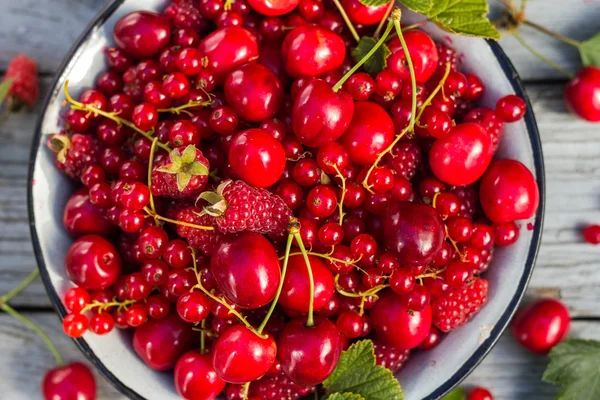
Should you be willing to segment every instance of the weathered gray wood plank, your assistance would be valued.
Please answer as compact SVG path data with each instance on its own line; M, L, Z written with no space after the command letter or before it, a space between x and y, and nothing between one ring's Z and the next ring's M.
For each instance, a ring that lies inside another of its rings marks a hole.
M47 0L41 8L38 0L3 0L0 4L0 15L6 16L0 26L0 70L4 69L8 61L18 52L28 53L39 62L41 71L51 74L55 72L65 54L88 23L106 1L100 0ZM529 0L528 5L528 18L549 28L578 40L583 40L599 30L600 4L599 0L567 0L560 2L560 6L549 6L547 0ZM538 81L551 78L561 78L560 74L539 62L534 56L529 53L512 37L506 37L501 40L502 45L524 79ZM530 44L553 60L573 71L579 67L577 51L571 47L542 36L529 28L524 28L523 33ZM503 8L496 0L489 0L495 16Z

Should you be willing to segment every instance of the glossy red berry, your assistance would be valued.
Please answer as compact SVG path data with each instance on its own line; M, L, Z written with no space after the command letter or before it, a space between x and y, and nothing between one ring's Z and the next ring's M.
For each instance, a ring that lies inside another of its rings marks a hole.
M174 371L174 380L176 389L181 398L193 400L212 399L217 397L219 393L224 390L226 383L218 377L212 365L212 357L208 354L201 354L197 351L190 351L182 356L177 362Z
M508 95L499 99L496 105L496 114L505 122L514 122L522 119L526 111L526 104L524 100L520 97L516 95Z
M598 225L592 224L585 227L582 232L583 237L586 242L594 245L599 244L600 244L600 225Z
M204 62L203 55L200 51L195 48L189 47L191 48L186 48L179 52L176 60L176 64L179 70L184 74L188 76L192 76L197 75L202 71Z
M310 293L307 266L302 255L294 255L289 258L288 265L288 270L285 277L281 294L278 302L286 309L302 313L308 312ZM320 258L309 256L309 260L314 280L314 309L318 309L326 305L332 299L334 292L334 282L333 275Z
M581 69L573 79L568 83L564 90L564 99L566 104L570 111L581 118L591 122L596 122L600 121L600 68L593 66L588 66Z
M341 225L336 222L329 222L331 223L324 224L319 230L318 236L321 243L326 246L335 246L339 244L342 240L344 235L344 231Z
M300 186L309 187L315 186L320 180L320 170L317 163L312 159L302 159L296 163L292 171L292 176L294 179Z
M115 324L114 319L110 313L106 312L101 312L103 313L95 314L90 318L89 325L89 329L93 332L98 335L103 335L109 333L113 328Z
M73 287L67 291L64 297L64 303L67 310L73 313L78 313L82 311L85 306L91 302L91 299L89 294L85 289L77 287Z
M369 99L371 95L375 92L375 82L369 74L362 72L354 74L350 77L346 83L346 88L351 97L356 101L365 101Z
M403 35L411 57L417 82L424 83L432 76L437 67L439 56L435 43L428 34L419 30L410 30ZM388 60L388 68L392 71L399 75L402 80L410 81L410 73L403 49L399 39L395 37L387 44L392 53Z
M118 21L113 30L114 38L118 46L132 56L139 58L146 58L155 56L160 50L168 45L170 40L172 26L169 18L147 11L138 11L127 14Z
M45 374L42 385L42 392L46 400L64 400L68 399L87 400L96 400L96 384L94 376L88 367L82 363L78 362L74 362L63 366L60 366L50 370Z
M488 389L481 387L475 387L470 391L468 395L467 400L493 400L493 397L491 393Z
M210 300L203 293L196 291L192 291L179 297L176 308L179 316L185 321L192 323L198 323L205 319L209 315L210 309Z
M116 248L107 240L101 236L93 235L87 235L78 239L72 244L67 252L65 264L67 273L72 281L81 287L88 290L103 289L112 285L121 273L122 264L121 257Z
M209 122L212 129L216 132L222 135L229 135L235 133L235 129L237 128L239 121L238 114L231 108L226 106L222 106L214 109L211 114Z
M545 354L549 352L552 347L562 341L568 334L570 327L570 317L569 312L565 305L558 300L550 299L540 299L530 304L519 310L512 323L512 332L517 341L526 348L536 353Z
M519 227L513 221L505 223L499 224L493 224L494 234L494 244L498 246L506 246L510 245L514 243L518 240L519 234Z
M148 131L154 128L158 121L158 112L156 108L153 104L149 103L143 103L133 108L132 121L137 128L143 131Z
M321 218L325 218L333 214L337 206L337 196L336 192L331 185L318 185L309 192L306 199L306 205L309 211L316 217Z
M74 338L78 338L82 336L87 331L89 324L87 317L83 314L75 313L66 315L62 323L63 330L68 337Z
M148 309L146 305L139 303L135 303L128 308L125 313L125 318L128 325L132 327L138 327L144 324L147 320L148 313Z

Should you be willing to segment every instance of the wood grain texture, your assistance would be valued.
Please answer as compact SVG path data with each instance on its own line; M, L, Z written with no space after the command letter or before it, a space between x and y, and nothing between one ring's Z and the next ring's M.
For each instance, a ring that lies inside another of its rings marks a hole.
M50 74L55 72L68 50L96 13L107 2L103 0L46 0L40 8L40 0L2 0L0 4L0 15L7 16L0 27L0 70L4 69L9 60L17 53L23 52L32 56L40 65L40 71ZM531 20L577 40L584 40L600 29L600 0L567 0L556 3L549 4L547 0L529 0L527 8L527 15ZM536 58L525 50L515 39L507 35L500 42L523 78L529 80L559 79L563 77L557 72L543 64ZM530 44L553 60L572 71L576 71L580 64L577 50L569 46L543 36L529 28L523 28L522 33ZM503 8L496 0L489 0L493 16L497 16Z

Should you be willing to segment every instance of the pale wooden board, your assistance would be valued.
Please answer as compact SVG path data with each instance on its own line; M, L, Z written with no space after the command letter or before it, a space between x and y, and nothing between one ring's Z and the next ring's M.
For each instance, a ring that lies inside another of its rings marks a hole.
M488 387L494 395L494 400L547 400L553 398L557 391L555 387L541 382L540 379L548 360L544 357L532 355L515 343L509 334L505 334L493 350L465 382L465 385L480 385ZM0 388L2 388L1 399L20 400L40 399L39 387L46 370L54 367L54 359L41 340L35 334L8 315L0 314L0 353L2 357L0 364ZM81 360L86 361L73 342L63 334L57 317L48 313L25 313L37 323L52 337L60 352L67 361ZM571 337L594 338L600 337L600 322L573 322ZM99 392L98 400L118 400L126 398L116 391L107 380L96 373Z
M42 7L41 0L1 0L0 5L0 14L2 21L0 28L0 70L4 69L9 60L17 53L23 52L33 57L40 64L41 71L51 74L55 72L65 54L95 14L106 2L102 0L45 0ZM549 4L548 0L529 0L527 15L531 20L578 40L583 40L600 30L600 0L566 0ZM560 74L542 64L533 56L525 50L512 38L505 38L500 42L524 79L538 81L550 78L561 78ZM526 27L523 32L530 44L553 60L574 71L580 66L577 51L573 48L538 34ZM495 16L502 7L494 0L489 0Z

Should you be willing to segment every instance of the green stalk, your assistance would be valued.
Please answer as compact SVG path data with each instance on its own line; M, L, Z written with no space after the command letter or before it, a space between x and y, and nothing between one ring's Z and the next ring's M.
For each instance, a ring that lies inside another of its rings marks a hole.
M152 192L152 175L154 156L155 154L158 141L158 138L154 138L151 145L149 162L148 169L148 188L150 191L150 202L149 200L150 207L153 213L156 214L156 211L153 197Z
M408 132L414 132L414 127L416 115L416 106L417 102L416 93L416 78L415 74L414 67L407 45L404 38L400 22L400 17L392 18L392 20L403 49L409 69L411 80L412 93L411 104L411 117Z
M34 280L39 276L39 269L37 268L31 272L27 278L14 288L1 297L0 298L0 305L7 302L17 295L27 287Z
M294 238L295 238L301 251L306 264L309 281L309 294L310 296L309 301L309 305L307 321L306 326L310 327L314 326L314 317L313 313L314 301L314 279L310 262L308 255L299 232L294 234Z
M554 69L568 77L570 80L575 76L568 71L543 55L536 50L524 41L523 37L516 31L511 32L515 38L525 48L535 56L542 61Z

